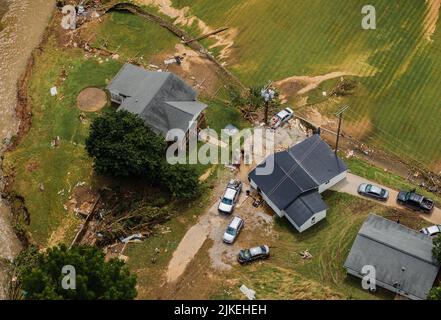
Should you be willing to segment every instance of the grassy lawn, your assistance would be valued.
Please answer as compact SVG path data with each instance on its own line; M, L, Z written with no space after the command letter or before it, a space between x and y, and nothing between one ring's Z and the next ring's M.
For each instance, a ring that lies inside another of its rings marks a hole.
M162 52L165 50L173 48L179 41L174 35L164 28L160 27L153 23L143 18L128 13L120 12L112 12L104 18L103 23L99 26L93 46L99 48L103 46L107 49L113 52L117 52L124 60L133 59L141 63L148 63L148 57Z
M239 33L234 42L232 53L228 61L229 67L247 85L261 84L269 80L279 80L295 75L318 75L339 71L357 74L360 86L352 97L337 102L350 104L352 108L347 114L347 122L362 133L366 142L394 153L407 160L416 160L430 167L439 168L441 136L441 114L438 110L441 92L436 85L441 81L441 33L438 27L429 42L428 7L426 1L405 0L401 1L375 0L368 3L375 6L377 14L377 29L366 31L361 28L361 8L367 3L363 0L341 1L337 0L285 1L276 5L267 0L245 1L235 1L173 0L174 5L179 8L189 6L191 12L213 28L225 26L238 28ZM318 98L322 91L318 91L312 98ZM337 106L329 106L332 111Z
M241 112L237 109L228 106L224 103L220 101L208 101L209 107L206 112L206 116L207 122L210 128L214 130L220 135L222 129L224 129L227 125L232 124L239 129L249 128L250 124L243 118Z
M37 55L29 89L29 95L33 111L32 127L19 146L13 152L6 154L5 167L15 171L14 191L25 198L25 204L31 215L29 230L34 241L41 245L45 245L52 232L58 228L67 216L64 206L68 199L70 192L78 182L92 183L92 165L84 149L84 141L88 132L88 123L97 115L91 114L85 114L86 119L85 123L80 121L80 112L76 107L76 97L83 88L90 86L104 86L108 80L112 78L122 65L112 60L100 64L96 59L85 59L81 50L58 49L52 37L45 47L44 53ZM51 148L51 141L58 136L61 140L60 146L56 148ZM66 238L71 238L77 225L73 223L70 229L66 231ZM51 86L57 86L59 94L56 98L50 95ZM40 191L40 184L44 185L44 191ZM66 81L61 80L65 75Z
M393 295L386 291L381 290L374 295L361 289L361 282L357 279L347 276L343 266L355 238L359 230L369 213L375 213L395 220L398 214L380 205L344 194L329 192L325 194L325 201L331 206L327 218L316 226L302 234L298 234L284 218L276 220L275 230L277 235L272 248L272 257L264 263L258 263L242 267L237 265L227 276L239 283L239 287L222 287L219 292L213 295L212 299L245 299L239 288L242 283L256 291L256 298L262 299L392 299ZM424 223L414 216L400 216L401 222L417 229ZM303 260L299 254L302 250L308 250L313 255L313 259Z

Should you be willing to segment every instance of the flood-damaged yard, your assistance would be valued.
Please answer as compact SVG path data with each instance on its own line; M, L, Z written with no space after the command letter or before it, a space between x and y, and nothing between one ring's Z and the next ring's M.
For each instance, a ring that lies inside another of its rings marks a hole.
M381 291L374 295L363 291L359 282L347 276L342 266L359 228L369 213L376 213L392 219L400 219L402 223L417 229L426 224L417 215L384 206L349 195L332 192L325 193L325 200L331 208L327 219L303 234L298 234L291 225L283 219L278 218L270 208L260 203L258 195L252 191L248 183L247 175L252 167L243 164L236 170L218 166L209 179L213 193L205 205L205 209L198 209L199 215L194 215L189 219L184 216L167 224L167 233L148 239L143 243L131 244L127 247L128 264L138 274L140 299L246 299L239 289L243 284L256 292L256 299L393 299L393 295ZM219 199L230 179L240 179L244 185L244 191L251 190L241 194L233 215L225 215L218 212ZM303 140L306 136L298 122L293 120L285 127L276 131L274 139L276 149L282 150ZM271 251L271 259L242 267L236 260L239 250L267 244ZM244 227L234 245L223 244L223 235L229 222L233 216L239 216L245 221ZM149 258L155 256L154 261Z
M256 291L256 299L380 299L393 297L381 291L374 295L362 290L358 281L347 277L343 267L344 261L360 226L370 213L376 213L418 229L425 224L416 215L344 194L329 191L323 196L331 208L326 219L307 232L299 234L283 219L278 218L265 204L255 205L256 193L249 193L248 172L268 155L264 150L256 157L253 165L242 164L237 170L223 165L201 166L200 179L206 186L204 194L196 200L175 204L171 209L177 212L167 222L154 225L145 239L124 244L120 242L105 249L109 257L120 257L126 261L131 271L138 275L138 299L246 299L239 289L242 284ZM91 162L84 149L84 141L87 136L89 125L102 110L79 110L77 95L87 87L105 87L125 62L138 64L152 71L170 71L180 76L200 94L201 100L209 104L206 116L208 126L218 132L230 123L240 129L251 126L241 115L240 111L228 105L227 82L219 77L216 65L188 47L164 29L139 17L119 12L112 12L75 32L63 34L55 30L60 16L56 16L41 50L36 55L28 90L33 109L32 127L19 146L5 158L9 175L15 179L9 189L20 196L30 215L30 225L26 226L32 241L43 248L71 242L96 202L99 188L109 187L109 182L95 176ZM232 216L220 215L217 209L219 201L230 178L243 181L244 188L234 214L243 218L245 226L234 245L225 245L221 239ZM355 74L354 72L332 72L319 76L303 76L289 77L277 83L288 101L290 95L306 94L315 90L322 91L324 82ZM145 0L144 4L160 5L159 11L190 30L197 24L202 34L214 30L201 20L192 16L187 9L174 9L170 0ZM274 151L283 151L304 139L310 133L299 120L292 120L273 134ZM240 36L234 27L229 32L217 35L207 43L220 59L228 59L234 49L234 39ZM266 244L271 248L271 259L240 267L237 261L238 250ZM150 193L143 200L153 201L161 198L162 204L174 201L153 188L137 189L138 193ZM379 172L390 180L389 174L379 169L373 173L378 180ZM59 90L56 96L51 95L49 90L55 86ZM167 63L178 57L179 63ZM320 123L333 121L324 117Z

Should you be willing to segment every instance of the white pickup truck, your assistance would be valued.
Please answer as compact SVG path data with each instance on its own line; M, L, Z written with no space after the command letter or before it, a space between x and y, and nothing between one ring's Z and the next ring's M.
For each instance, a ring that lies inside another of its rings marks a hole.
M242 190L242 182L238 180L231 180L228 185L224 194L220 199L221 200L219 204L218 210L220 213L229 214L233 213L234 209L235 206L239 198L240 194Z
M289 121L294 115L294 111L290 108L289 107L284 109L277 114L271 119L271 123L270 127L274 130L280 127L285 123Z

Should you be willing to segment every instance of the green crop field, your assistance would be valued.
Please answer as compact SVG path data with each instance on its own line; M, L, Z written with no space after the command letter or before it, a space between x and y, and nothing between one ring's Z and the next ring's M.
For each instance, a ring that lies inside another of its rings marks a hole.
M380 147L407 160L418 161L433 169L441 170L441 88L441 33L436 25L439 11L436 1L412 0L373 0L368 2L377 9L377 30L365 30L361 27L362 15L361 8L368 3L363 0L308 0L272 1L268 0L236 1L172 0L176 8L190 7L189 13L195 15L213 28L226 26L237 29L238 34L233 40L234 44L227 60L228 66L247 85L261 84L269 80L277 81L293 76L316 76L338 71L356 75L359 85L351 97L326 104L332 110L344 102L352 107L347 114L348 125L359 132L363 140L374 146ZM291 99L294 104L299 99Z

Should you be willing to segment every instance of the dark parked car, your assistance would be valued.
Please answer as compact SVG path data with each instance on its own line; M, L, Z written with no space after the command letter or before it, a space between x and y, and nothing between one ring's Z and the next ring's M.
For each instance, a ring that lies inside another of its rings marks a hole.
M423 196L419 194L417 194L415 190L409 192L403 191L399 192L397 199L397 202L409 208L417 211L421 211L429 213L434 209L435 205L434 201Z
M265 259L269 258L269 247L266 245L258 247L257 247L240 251L238 255L238 262L241 264L250 263L257 260Z
M365 196L378 200L383 201L387 201L389 197L389 193L386 189L370 184L361 184L358 189L358 193Z

